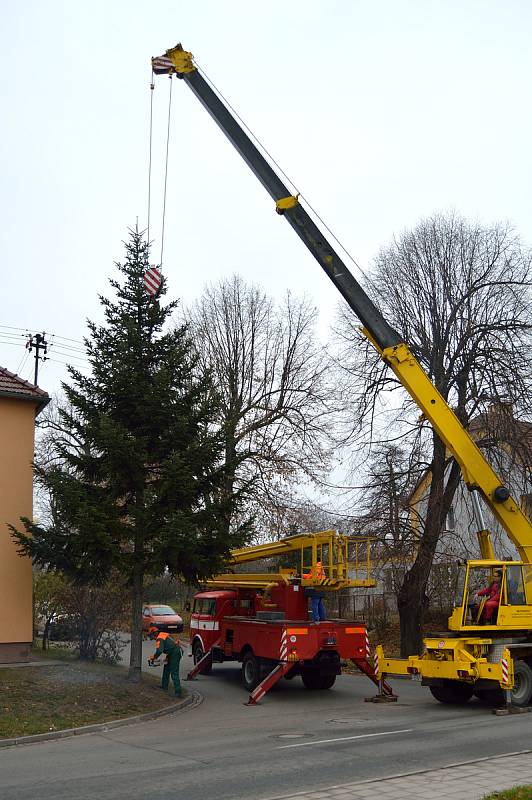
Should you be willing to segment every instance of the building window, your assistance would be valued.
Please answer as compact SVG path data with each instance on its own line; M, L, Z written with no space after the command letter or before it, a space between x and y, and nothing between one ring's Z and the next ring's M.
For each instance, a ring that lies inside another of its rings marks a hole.
M449 531L456 531L456 522L454 509L451 507L447 513L446 522L446 529Z

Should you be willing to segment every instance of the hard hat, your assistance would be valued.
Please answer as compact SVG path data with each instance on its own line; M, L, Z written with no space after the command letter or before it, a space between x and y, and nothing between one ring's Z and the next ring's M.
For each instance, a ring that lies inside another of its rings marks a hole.
M151 626L148 631L148 633L149 637L153 639L154 638L159 634L159 628L155 626Z

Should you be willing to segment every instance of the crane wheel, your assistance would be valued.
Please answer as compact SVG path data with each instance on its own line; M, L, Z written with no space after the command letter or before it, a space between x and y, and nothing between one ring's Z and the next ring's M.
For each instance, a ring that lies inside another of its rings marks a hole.
M514 679L515 683L514 688L510 691L512 705L518 707L526 707L530 705L532 701L532 668L524 661L517 660L514 665ZM502 689L497 688L495 689L483 689L475 690L475 694L486 706L497 708L505 705L505 698Z
M431 693L435 699L444 704L466 704L472 696L474 690L472 686L452 680L448 680L442 685L429 687Z
M511 692L511 699L512 705L519 707L528 707L532 701L532 669L525 661L521 660L514 661L514 679L515 683L514 688Z

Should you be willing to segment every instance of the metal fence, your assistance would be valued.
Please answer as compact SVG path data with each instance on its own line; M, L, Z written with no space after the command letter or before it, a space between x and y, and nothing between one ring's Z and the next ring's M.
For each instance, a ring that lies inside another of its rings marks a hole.
M370 628L386 620L390 620L397 615L397 603L395 594L391 592L376 592L356 593L332 592L327 594L325 600L328 616L356 620L365 621Z

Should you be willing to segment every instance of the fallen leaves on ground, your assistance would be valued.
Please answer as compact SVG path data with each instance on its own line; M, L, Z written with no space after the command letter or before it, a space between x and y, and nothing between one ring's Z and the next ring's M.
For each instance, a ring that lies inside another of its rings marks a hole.
M32 666L0 670L0 706L3 710L0 716L0 738L8 738L76 727L128 717L159 709L175 703L175 699L172 695L161 692L157 681L151 676L142 676L141 682L135 684L128 682L126 669L77 661L53 666Z

